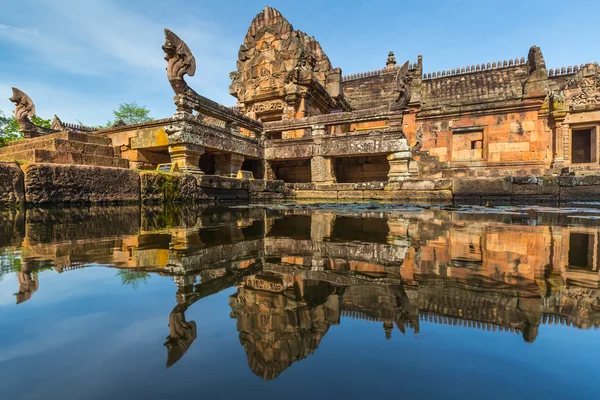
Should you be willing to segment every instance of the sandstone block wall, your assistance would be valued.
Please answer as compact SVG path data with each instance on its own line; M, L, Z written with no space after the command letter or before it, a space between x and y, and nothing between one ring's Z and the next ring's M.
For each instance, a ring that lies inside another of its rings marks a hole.
M20 167L15 163L8 163L0 162L0 205L23 203L25 199L25 195L23 173Z
M123 168L99 167L82 165L44 164L26 164L21 167L24 175L24 186L26 202L32 204L57 203L90 203L113 202L138 202L140 198L140 191L139 176L137 172L132 170Z

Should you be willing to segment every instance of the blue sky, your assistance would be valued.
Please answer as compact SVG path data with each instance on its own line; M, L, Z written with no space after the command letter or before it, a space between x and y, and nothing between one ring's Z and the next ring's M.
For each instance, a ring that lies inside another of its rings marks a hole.
M142 0L0 0L0 109L9 114L13 108L9 101L11 85L20 88L33 98L40 116L49 118L56 114L66 121L102 124L112 117L112 112L120 103L134 101L147 106L155 118L167 117L173 114L172 92L166 78L162 49L164 27L171 29L188 43L197 60L197 74L187 80L196 91L226 105L235 105L235 99L228 94L229 72L234 70L237 52L252 18L267 5L277 8L296 28L316 37L333 63L347 74L382 68L389 50L394 50L398 61L416 60L418 53L423 55L425 72L526 56L530 45L540 45L548 66L553 68L600 60L600 42L598 28L600 0L560 1L474 1L458 0L417 2L395 0L363 1L220 1L176 0L164 1Z

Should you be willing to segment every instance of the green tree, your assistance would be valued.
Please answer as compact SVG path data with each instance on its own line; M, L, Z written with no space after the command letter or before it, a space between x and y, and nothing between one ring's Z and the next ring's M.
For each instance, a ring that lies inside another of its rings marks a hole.
M0 109L0 147L6 146L8 142L22 138L22 135L19 130L19 125L14 116L6 117L4 113ZM30 120L36 125L45 128L51 128L51 119L44 119L36 115L34 115Z
M120 104L118 110L112 110L115 118L113 122L109 121L106 126L109 127L116 123L120 121L124 122L126 124L133 124L151 121L153 118L149 116L150 112L145 106L139 106L135 101L130 103L124 103Z
M7 118L0 109L0 147L4 147L11 141L19 139L22 137L21 133L19 131L19 126L16 120L13 116Z
M149 273L142 271L137 271L125 268L126 269L119 269L117 274L121 279L122 285L131 285L135 291L139 287L140 283L146 284L151 277Z

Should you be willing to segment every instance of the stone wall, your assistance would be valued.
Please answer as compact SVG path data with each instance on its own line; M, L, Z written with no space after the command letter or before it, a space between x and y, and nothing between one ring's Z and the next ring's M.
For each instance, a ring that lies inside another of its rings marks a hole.
M283 199L291 191L284 186L284 181L255 180L228 178L214 175L199 175L176 173L160 173L152 171L138 172L130 169L81 165L52 164L34 163L20 166L15 163L0 163L0 205L30 204L34 205L43 204L128 203L175 203L184 202L193 203L202 202L207 203L225 200L243 200L270 201Z
M83 165L46 164L26 164L21 167L23 171L26 202L30 204L59 203L92 203L137 202L140 198L139 176L137 172L126 168L98 167Z

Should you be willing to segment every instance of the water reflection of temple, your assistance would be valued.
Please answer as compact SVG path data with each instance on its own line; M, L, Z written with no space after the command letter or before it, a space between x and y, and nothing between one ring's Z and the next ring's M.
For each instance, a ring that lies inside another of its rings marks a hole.
M185 319L185 311L197 301L232 286L238 289L229 299L234 319L252 371L264 379L273 379L293 363L313 353L332 325L338 325L343 318L358 318L380 324L387 339L396 331L418 333L426 322L520 334L526 342L534 342L541 324L562 324L584 329L600 326L599 222L552 212L471 214L448 210L404 210L386 211L363 209L360 213L328 210L243 208L224 210L196 207L174 210L158 208L119 207L66 210L10 210L1 215L3 227L2 246L20 253L18 303L31 299L40 284L36 271L52 267L59 273L98 264L134 271L172 276L177 287L177 304L169 317L169 335L165 343L168 354L167 367L179 360L196 339L196 323Z

